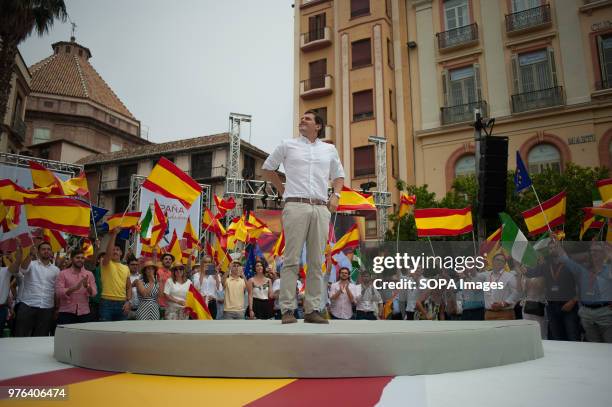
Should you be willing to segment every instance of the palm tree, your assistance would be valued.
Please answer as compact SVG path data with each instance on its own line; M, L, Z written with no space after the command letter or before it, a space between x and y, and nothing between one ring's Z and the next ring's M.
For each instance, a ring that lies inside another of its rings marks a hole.
M67 14L64 0L0 0L0 124L5 117L11 88L11 81L17 50L17 46L29 36L34 29L37 34L41 36L49 31L56 19L66 20Z

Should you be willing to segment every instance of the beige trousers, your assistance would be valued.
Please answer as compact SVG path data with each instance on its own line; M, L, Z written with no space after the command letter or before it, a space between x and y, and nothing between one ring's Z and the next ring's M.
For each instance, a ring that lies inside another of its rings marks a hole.
M306 243L307 259L307 267L304 306L305 314L321 310L321 298L323 282L322 267L324 251L329 229L330 212L326 206L295 202L286 202L282 214L283 229L285 234L285 242L284 259L281 274L281 285L279 295L279 302L282 314L297 308L296 293L296 287L298 276L300 259L304 243Z

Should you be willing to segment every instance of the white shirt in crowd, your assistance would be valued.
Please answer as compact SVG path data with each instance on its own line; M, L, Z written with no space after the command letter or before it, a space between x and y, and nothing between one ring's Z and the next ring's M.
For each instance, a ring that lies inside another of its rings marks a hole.
M217 292L224 290L220 281L218 285L215 276L196 273L192 277L194 287L198 290L203 297L209 297L209 299L217 299Z
M406 305L405 312L415 312L416 308L416 304L418 300L421 293L419 287L419 283L421 278L416 279L412 276L408 277L409 280L415 281L415 289L406 289Z
M329 179L344 178L344 171L335 146L317 139L312 143L305 137L300 135L299 137L285 140L279 145L265 161L262 168L268 170L277 170L282 163L286 176L286 182L283 198L295 197L319 199L327 202Z
M46 266L38 260L32 260L26 269L21 268L20 270L23 275L23 290L20 296L20 301L31 307L42 308L54 308L55 282L60 270L51 262Z
M357 285L357 290L360 294L359 295L359 300L357 301L356 308L357 311L370 312L374 312L378 315L378 306L383 303L382 298L378 290L376 290L371 284L369 287L371 291L368 292L367 289L364 289L363 285Z
M8 267L1 267L0 270L0 305L6 304L8 302L8 298L10 287L10 282L11 274L8 269Z
M479 273L474 276L473 280L477 281L495 283L503 283L503 289L492 289L484 292L485 309L492 309L492 304L497 302L500 303L505 302L511 304L503 309L512 310L519 298L518 288L516 278L512 271L508 272L502 270L501 272L488 271Z
M174 282L170 277L166 282L164 288L164 294L172 297L178 300L186 300L186 295L190 285L193 283L188 279L183 283ZM183 308L183 307L174 302L168 301L168 308Z
M132 296L130 302L132 308L137 308L139 304L140 301L138 297L137 289L134 285L132 288ZM129 279L130 278L130 283L134 283L134 281L139 280L141 279L141 275L139 273L133 274L130 273Z
M278 278L273 282L272 287L273 294L278 294L280 290L280 285L281 281L280 278ZM274 310L280 310L280 306L278 296L276 297L274 304ZM301 290L303 285L301 281L298 279L296 284L298 293Z

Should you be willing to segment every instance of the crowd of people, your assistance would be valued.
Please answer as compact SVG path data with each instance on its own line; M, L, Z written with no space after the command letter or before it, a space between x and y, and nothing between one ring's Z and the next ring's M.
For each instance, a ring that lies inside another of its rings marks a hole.
M117 231L111 231L105 251L86 259L82 250L73 250L68 257L54 256L49 243L39 241L25 258L19 246L14 261L8 266L0 268L0 327L5 336L52 336L57 325L98 321L143 320L186 320L191 318L185 307L186 296L191 284L201 294L213 319L250 320L282 319L279 302L280 270L270 266L260 257L255 261L253 277L246 279L242 260L238 257L232 261L227 273L221 272L210 256L205 256L196 264L177 262L171 254L165 253L159 258L137 258L130 254L124 255L121 245L116 244ZM599 242L592 243L585 260L577 262L566 253L559 242L552 241L548 253L536 267L527 268L513 261L501 252L493 256L491 270L471 270L461 274L445 270L417 270L413 273L396 272L390 278L394 280L414 280L416 289L377 290L373 283L373 274L364 268L360 270L357 282L351 280L351 270L345 267L339 269L337 282L329 283L321 315L331 320L500 320L525 319L536 321L540 325L542 339L612 343L612 269L609 259L609 245ZM478 289L418 288L423 279L503 283L503 289L484 290ZM298 279L295 289L297 301L294 313L296 319L303 318L304 282Z

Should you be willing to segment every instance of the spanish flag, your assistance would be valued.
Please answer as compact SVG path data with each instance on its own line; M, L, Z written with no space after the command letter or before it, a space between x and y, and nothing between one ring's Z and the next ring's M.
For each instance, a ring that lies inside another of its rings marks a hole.
M182 236L186 241L186 247L191 249L200 247L199 246L199 241L197 236L194 230L190 220L190 217L188 217L186 225Z
M188 290L186 294L185 303L185 311L190 315L191 319L200 320L212 320L213 318L210 312L204 299L201 295L199 291L195 288L193 284L190 284Z
M580 232L579 236L579 240L582 240L583 236L588 229L598 229L603 228L604 224L603 220L597 219L597 217L586 208L583 208L583 218L581 224Z
M253 241L257 240L262 234L268 234L272 233L272 232L265 223L257 218L253 213L249 213L249 215L245 223L248 229L248 240Z
M0 202L0 228L6 233L18 226L21 220L21 205L6 206Z
M70 179L66 181L60 181L65 196L72 196L76 195L84 197L89 199L89 192L87 180L85 172L82 171L77 177Z
M611 200L601 205L603 206L586 208L583 209L584 211L589 213L590 214L596 215L607 218L612 218L612 200Z
M34 199L40 196L36 192L31 192L8 179L0 179L0 202L7 206L20 205L24 204L26 199Z
M86 203L76 199L66 198L37 198L33 199L27 199L25 204L28 226L52 229L79 236L88 236L90 224L90 206Z
M150 245L154 247L158 245L161 240L165 235L168 225L168 221L166 216L163 212L156 199L154 201L153 224L150 241Z
M110 216L107 221L109 228L109 230L113 230L119 227L123 229L129 228L130 229L134 228L139 223L141 212L128 212L124 214L120 213Z
M211 231L217 235L222 234L220 235L225 235L226 232L224 227L220 222L218 218L213 215L209 208L205 208L202 218L202 225L207 231Z
M471 232L473 229L471 209L470 206L462 209L433 208L425 209L415 209L414 214L418 237L435 236L455 236Z
M196 200L202 191L202 187L199 184L170 161L163 157L158 162L142 185L145 188L153 192L169 198L175 199L182 203L185 208L189 209L194 201Z
M607 202L611 200L612 198L612 178L610 178L606 179L600 180L596 182L596 185L599 191L599 193L603 202Z
M236 203L233 197L231 197L226 200L224 200L215 194L213 196L218 212L222 218L223 217L224 217L227 211L230 210L234 209L236 207Z
M59 231L44 228L43 233L43 240L51 245L52 253L56 253L67 246L67 243L62 235Z
M49 170L40 164L33 161L29 161L29 166L30 168L33 186L36 189L47 189L40 192L45 192L50 194L59 195L63 195L63 189L62 191L60 180Z
M353 248L359 246L359 238L360 240L359 230L356 223L348 231L348 232L339 239L332 247L330 255L333 256L345 249Z
M82 246L82 249L84 253L85 258L88 258L93 257L94 253L94 248L90 240L88 239L84 239Z
M409 195L405 193L401 193L400 198L400 205L398 213L398 217L400 218L406 215L410 210L412 208L416 205L416 195Z
M174 230L173 233L170 243L165 247L165 253L169 253L173 255L175 260L175 262L181 262L183 255L180 245L180 242L177 236L176 230Z
M207 241L205 245L205 248L206 254L210 256L214 261L215 258L215 250L210 243L210 242Z
M271 255L274 257L277 257L283 255L285 247L285 239L284 230L282 230L276 242L273 247Z
M144 257L153 257L153 246L152 246L146 242L143 242L141 238L141 256Z
M213 248L214 252L214 257L216 264L220 267L221 271L226 272L229 270L229 266L231 262L229 257L226 252L221 246L220 241L216 238L215 244Z
M336 211L346 211L369 210L376 210L374 199L372 194L365 194L355 191L350 188L344 186L340 194L339 203Z
M565 222L566 202L566 193L563 191L541 204L523 212L522 213L530 235L537 235L546 232L550 228L561 225Z
M501 226L492 233L492 234L487 237L485 241L481 244L479 253L482 257L482 255L486 255L490 256L493 251L498 247L501 239L502 233L502 226Z
M227 245L230 250L235 248L236 241L246 242L248 238L248 227L245 222L244 214L240 217L236 217L228 227L227 230L228 237L227 241Z

